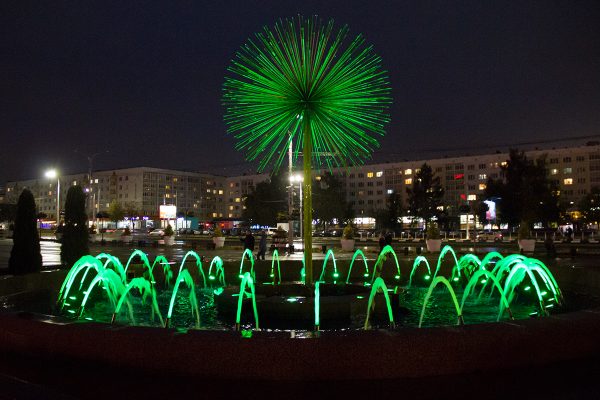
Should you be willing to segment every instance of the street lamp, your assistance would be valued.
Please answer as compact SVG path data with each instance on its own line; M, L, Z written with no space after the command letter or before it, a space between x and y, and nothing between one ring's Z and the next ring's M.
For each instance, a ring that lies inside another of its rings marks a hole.
M52 169L45 172L45 176L50 179L52 179L56 178L57 182L56 197L56 221L57 227L59 226L60 216L60 179L56 170Z
M301 239L302 237L302 231L303 233L302 226L302 184L304 180L303 175L299 174L293 174L295 175L290 175L290 182L293 186L294 183L298 183L300 192L299 193L300 204L299 205L299 219L300 227L299 225ZM290 224L290 226L290 231L292 228Z

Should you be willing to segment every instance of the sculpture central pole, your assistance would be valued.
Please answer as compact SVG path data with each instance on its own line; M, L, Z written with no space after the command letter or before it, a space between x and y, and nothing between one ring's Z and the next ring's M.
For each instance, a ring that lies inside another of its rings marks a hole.
M305 111L303 115L303 221L305 270L305 281L306 285L313 285L312 255L312 178L311 174L312 142L310 125L309 112Z

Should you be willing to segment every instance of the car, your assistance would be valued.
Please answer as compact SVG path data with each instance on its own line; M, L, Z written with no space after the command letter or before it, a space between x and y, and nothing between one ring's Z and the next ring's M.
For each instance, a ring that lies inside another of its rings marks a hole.
M148 233L149 238L150 237L161 238L164 236L164 230L160 229L155 229Z
M493 232L489 231L491 232L479 232L476 237L476 240L480 242L489 241L499 242L503 240L503 236L501 232Z

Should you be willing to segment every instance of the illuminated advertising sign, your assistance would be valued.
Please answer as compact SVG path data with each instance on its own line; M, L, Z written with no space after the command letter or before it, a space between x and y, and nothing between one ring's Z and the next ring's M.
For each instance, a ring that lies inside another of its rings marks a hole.
M175 219L176 217L176 206L172 205L160 205L159 210L159 218L162 219Z

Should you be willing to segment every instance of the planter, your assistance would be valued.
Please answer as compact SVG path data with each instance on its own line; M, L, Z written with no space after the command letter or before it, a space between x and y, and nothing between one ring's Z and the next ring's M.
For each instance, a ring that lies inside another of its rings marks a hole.
M214 245L215 243L215 248L220 248L224 247L225 237L212 237Z
M345 251L353 251L355 247L355 240L353 239L341 239L340 241L342 250Z
M519 250L525 252L534 252L536 240L534 239L520 239L519 241L518 239Z
M132 235L122 235L121 237L121 241L125 243L130 243L132 240Z
M163 238L165 245L170 246L172 246L174 243L174 236L163 236Z
M426 243L427 251L430 252L440 252L442 239L426 239Z

